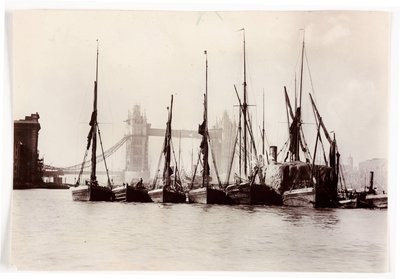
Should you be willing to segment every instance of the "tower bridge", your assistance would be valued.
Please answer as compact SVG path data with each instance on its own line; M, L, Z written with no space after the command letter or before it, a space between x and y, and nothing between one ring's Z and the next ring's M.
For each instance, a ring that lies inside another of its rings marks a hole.
M135 105L133 109L128 112L128 118L125 122L127 123L127 134L131 136L127 142L126 153L125 181L140 177L147 181L150 177L148 162L148 145L149 137L165 137L165 129L155 128L151 128L151 124L147 122L146 116L142 113L139 105ZM217 157L220 157L221 153L222 136L223 128L209 129L210 136L213 140L213 149ZM172 137L189 138L193 138L200 139L201 137L196 130L172 130Z
M149 137L165 137L165 128L152 128L145 115L141 110L139 105L135 105L128 113L128 117L126 121L126 132L125 136L110 148L104 152L104 156L98 155L95 161L100 162L107 158L113 154L124 145L126 145L125 164L125 169L122 171L111 171L110 173L120 177L124 181L129 182L133 179L143 178L144 182L150 179L149 166ZM209 129L210 138L212 139L212 148L217 160L217 166L220 172L225 171L230 153L230 149L232 138L232 132L236 127L230 120L226 112L225 112L221 120L213 129ZM47 165L44 168L44 176L50 176L73 174L77 174L82 166L82 162L71 166L62 168L58 168ZM201 139L201 135L199 135L197 130L172 130L172 137L181 138ZM88 159L84 164L84 174L92 164ZM101 174L101 170L97 173Z

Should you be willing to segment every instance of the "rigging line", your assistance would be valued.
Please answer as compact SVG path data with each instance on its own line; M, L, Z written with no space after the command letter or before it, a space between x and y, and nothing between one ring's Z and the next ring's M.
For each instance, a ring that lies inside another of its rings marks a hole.
M312 78L311 73L310 66L309 64L306 49L305 51L305 55L307 67L310 80L312 92L315 97L316 97L316 96L315 92Z
M101 133L99 127L97 123L96 122L97 130L99 135L99 139L101 147L103 159L105 166L107 177L108 187L110 187L111 189L112 186L110 181L108 169L106 160L105 160L103 144L102 143Z
M208 133L208 131L206 132L207 134L207 138L209 142L211 151L212 159L214 167L218 182L220 188L221 187L222 187L221 181L219 175L215 159L215 155L214 155L212 143L210 137Z
M284 144L284 145L277 154L277 156L281 153L286 146L290 140L290 137Z
M339 168L342 175L343 183L345 188L347 189L346 184L345 177L343 173L343 169L342 164L339 164Z
M254 138L251 125L248 122L246 118L245 124L245 128L246 126L248 130L250 135L250 140L253 146L256 157L257 157L257 150L255 145ZM243 114L245 113L244 108L244 107L241 102L238 92L235 85L234 84L234 88L239 102L239 105ZM247 110L247 116L249 120L250 116Z
M302 51L300 47L300 50L299 50L297 58L296 63L292 72L293 72L293 75L291 79L290 78L290 82L288 88L290 89L292 88L292 84L294 83L295 78L298 66L299 66L299 62L301 61L301 55Z
M230 163L228 165L228 171L227 173L226 184L225 183L226 187L229 183L230 174L231 172L234 159L235 151L236 151L236 147L238 139L239 131L239 127L236 132L235 140L233 146L231 158Z
M171 145L174 159L175 163L175 168L174 183L174 187L176 191L176 184L177 178L176 176L178 175L179 182L183 181L181 180L180 171L178 170L178 166L175 153L172 139L171 141Z
M164 140L163 146L161 150L158 162L156 171L155 176L153 180L152 187L152 189L155 189L158 178L158 177L160 170L160 165L163 153L165 146L165 142Z
M193 187L195 178L197 171L198 166L201 158L201 154L199 150L198 155L198 159L193 173L192 180L190 185L190 189L194 188Z
M83 162L82 162L80 171L78 175L78 178L76 182L76 185L79 185L80 181L80 178L83 172L84 167L86 160L88 152L88 149L86 149L83 160Z
M305 149L305 151L303 150L305 157L306 159L307 157L307 155L309 155L309 159L310 159L314 158L312 157L307 144L305 139L304 132L301 126L300 128L300 136L301 134L300 142L302 149Z
M319 135L319 140L321 144L324 160L326 167L328 164L328 162L326 157L324 145L320 134ZM313 114L317 125L318 121L318 117L316 112L314 108L313 109Z

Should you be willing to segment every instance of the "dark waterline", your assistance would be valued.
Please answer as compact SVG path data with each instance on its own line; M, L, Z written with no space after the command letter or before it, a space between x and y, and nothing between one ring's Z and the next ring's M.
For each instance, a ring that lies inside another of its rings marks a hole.
M264 271L373 272L388 272L387 225L387 210L349 209L313 209L265 206L225 206L221 205L85 202L73 202L70 190L57 190L35 189L35 190L13 190L12 231L12 262L19 270L185 270Z

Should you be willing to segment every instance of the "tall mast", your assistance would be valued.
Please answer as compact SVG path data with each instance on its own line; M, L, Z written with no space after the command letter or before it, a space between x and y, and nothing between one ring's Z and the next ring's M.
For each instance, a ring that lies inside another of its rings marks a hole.
M243 94L243 126L244 132L243 130L244 152L244 173L247 178L247 129L246 125L247 119L247 93L246 88L247 90L246 73L246 62L245 41L245 30L246 29L242 28L243 34L243 60L244 68Z
M305 43L305 34L303 33L302 51L301 60L301 68L300 77L299 100L299 106L301 109L302 94L303 76L304 57Z
M92 126L92 144L91 165L91 172L90 179L92 183L97 181L96 174L96 159L97 137L97 97L98 75L98 58L99 54L98 39L97 40L97 44L96 65L96 79L94 85L94 95L93 110L91 122Z
M180 129L179 138L179 143L178 158L178 165L177 169L180 171L181 154L181 131Z
M305 30L303 30L303 40L302 45L301 64L300 79L299 98L299 107L298 105L299 111L299 116L297 130L297 136L298 134L296 145L296 149L295 160L298 161L300 160L299 149L300 151L300 136L301 114L302 93L303 79L304 58L305 44Z
M208 133L208 113L207 109L208 101L208 60L207 51L203 51L206 57L206 84L204 102L204 126L203 139L203 143L205 146L203 161L203 188L205 185L208 189L209 179L209 174L208 153L208 145L207 141Z
M173 95L171 95L171 104L169 108L166 109L170 110L168 112L168 119L167 123L164 147L165 164L164 169L165 186L170 186L170 180L172 173L171 167L170 167L171 147L171 127L172 117L173 99Z
M265 93L263 88L263 120L262 137L262 153L264 157L265 154L265 107L264 109L265 101Z
M242 172L242 136L241 119L242 111L240 108L239 115L238 127L239 139L239 176L241 176Z
M294 106L296 110L297 106L297 76L295 72L295 85L294 83L295 90L294 88L295 94L295 106Z

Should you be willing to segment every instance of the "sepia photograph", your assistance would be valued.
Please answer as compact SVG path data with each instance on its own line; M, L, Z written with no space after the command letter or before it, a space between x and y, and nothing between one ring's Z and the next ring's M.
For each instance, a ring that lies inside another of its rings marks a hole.
M17 271L196 271L388 273L390 260L389 217L391 188L389 182L390 79L392 14L387 11L306 10L302 11L205 11L28 9L11 11L9 22L10 70L12 102L13 156L10 237L10 265Z

